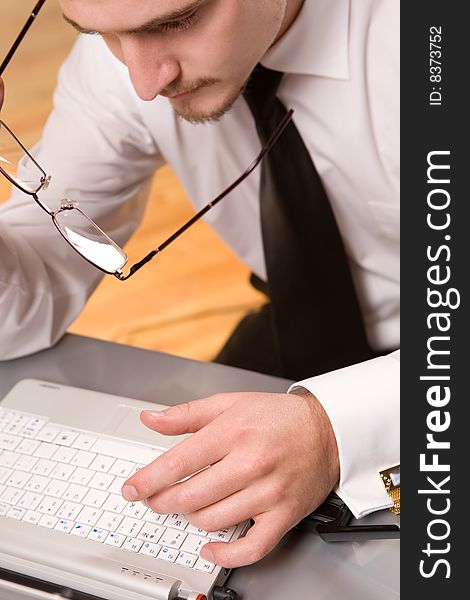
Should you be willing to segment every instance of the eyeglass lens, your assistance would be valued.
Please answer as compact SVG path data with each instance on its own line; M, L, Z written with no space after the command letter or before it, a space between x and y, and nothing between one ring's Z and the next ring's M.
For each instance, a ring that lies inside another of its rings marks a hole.
M112 274L121 269L127 263L127 255L98 227L77 207L63 208L53 215L53 219L56 226L60 232L73 248L87 260L106 272Z
M28 193L36 193L41 187L44 181L44 173L31 159L20 144L9 130L4 123L0 122L0 168L9 179L24 191Z

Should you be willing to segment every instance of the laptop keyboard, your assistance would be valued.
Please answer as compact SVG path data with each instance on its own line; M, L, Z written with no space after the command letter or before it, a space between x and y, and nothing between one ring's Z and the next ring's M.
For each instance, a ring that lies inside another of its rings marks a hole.
M236 527L209 533L191 526L181 514L156 514L140 502L128 502L121 496L121 488L127 478L164 452L80 430L69 429L37 416L0 407L0 517L15 519L94 541L208 573L212 573L215 565L199 557L201 547L210 541L230 541Z

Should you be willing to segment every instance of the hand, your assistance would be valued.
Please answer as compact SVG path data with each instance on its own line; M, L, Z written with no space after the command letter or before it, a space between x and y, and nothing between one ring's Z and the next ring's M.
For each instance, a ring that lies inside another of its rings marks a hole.
M0 110L1 108L3 103L4 97L4 84L2 79L0 79Z
M329 419L317 399L310 394L227 393L168 408L161 413L142 411L141 420L147 427L166 435L195 433L133 475L123 486L123 496L130 501L143 500L156 513L182 513L191 524L208 532L233 526L252 517L255 523L245 537L230 543L216 542L205 544L200 555L209 561L228 568L250 564L259 560L271 551L289 529L320 505L339 480L339 463L335 437Z

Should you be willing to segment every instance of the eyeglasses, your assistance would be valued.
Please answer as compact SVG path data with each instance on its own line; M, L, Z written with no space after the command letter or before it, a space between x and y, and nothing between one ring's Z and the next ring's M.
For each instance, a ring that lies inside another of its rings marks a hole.
M38 193L42 190L46 190L51 179L6 124L0 120L0 172L15 186L23 192L32 196L35 201L51 218L58 231L70 246L86 260L105 273L113 275L121 281L128 279L193 225L248 177L274 145L292 118L293 110L290 110L278 125L256 158L236 180L220 194L197 213L165 241L132 266L126 275L122 270L129 260L124 250L117 244L89 217L79 207L78 202L67 198L61 200L59 207L55 210L49 207L39 198ZM44 2L40 0L35 7L29 18L0 67L0 75L10 60Z
M38 192L47 189L51 178L3 121L0 121L0 172L15 186L23 192L32 196L35 201L51 218L58 231L73 249L89 262L102 271L124 281L128 279L153 258L167 247L245 180L257 166L277 141L292 117L294 111L290 110L278 125L256 158L242 174L227 188L198 212L166 240L129 269L126 275L122 270L129 258L124 250L116 243L89 217L79 207L78 202L67 198L61 200L59 208L54 210L45 204L39 197Z

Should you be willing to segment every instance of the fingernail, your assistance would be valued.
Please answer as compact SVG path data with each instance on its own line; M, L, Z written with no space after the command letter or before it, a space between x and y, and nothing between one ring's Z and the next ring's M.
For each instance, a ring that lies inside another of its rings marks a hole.
M214 556L211 550L206 547L208 546L203 546L205 547L201 548L200 554L204 560L206 560L212 563L214 563Z
M144 412L150 416L153 417L160 417L165 416L168 410L169 409L162 409L164 410L156 411L151 410L153 411L147 410L142 412Z
M129 501L135 501L139 498L138 493L135 487L131 485L124 485L122 489L122 494L124 498L125 499Z

